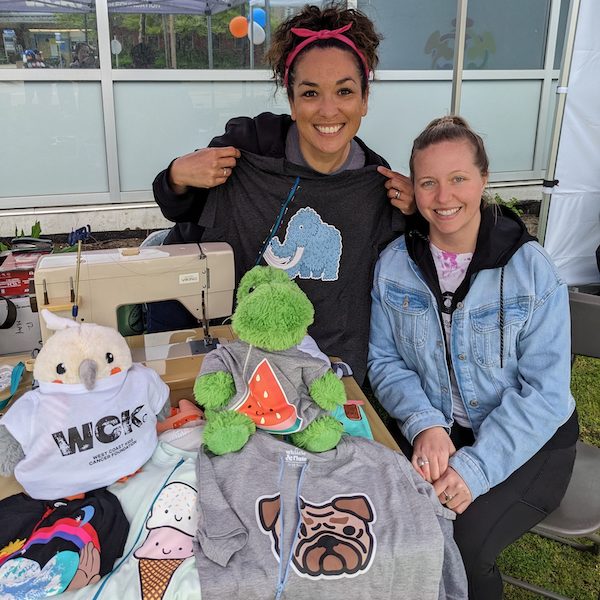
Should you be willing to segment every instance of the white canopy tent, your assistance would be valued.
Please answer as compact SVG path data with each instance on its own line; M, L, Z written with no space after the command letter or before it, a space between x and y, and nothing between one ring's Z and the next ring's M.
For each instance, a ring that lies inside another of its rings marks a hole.
M108 0L109 12L138 13L183 14L192 14L208 16L213 15L236 6L244 4L246 0L113 0ZM95 11L95 0L0 0L0 12L39 13L87 13Z
M548 182L542 212L543 217L547 216L547 222L542 218L542 235L545 231L544 245L553 258L561 274L569 285L577 285L600 282L600 274L596 261L595 252L600 243L600 37L597 32L600 21L600 2L596 0L573 0L572 10L579 8L579 14L572 15L576 20L575 36L570 65L563 63L563 76L559 82L558 94L564 94L564 113L561 114L561 102L556 103L558 107L554 133L555 147L551 153L556 159L554 168L551 155L547 178L560 182L555 186ZM569 63L567 53L564 62Z

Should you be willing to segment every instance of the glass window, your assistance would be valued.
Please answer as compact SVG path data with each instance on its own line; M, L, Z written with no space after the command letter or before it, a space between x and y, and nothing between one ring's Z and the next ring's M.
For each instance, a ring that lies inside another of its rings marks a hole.
M561 4L559 21L555 54L554 61L554 68L560 70L566 32L567 21L571 0L562 0Z
M471 0L468 5L465 57L464 68L469 69L543 69L551 0L504 0ZM380 49L380 69L420 70L425 69L453 69L457 3L446 0L401 0L358 0L357 6L374 21L378 30L384 37ZM555 62L555 69L560 63L569 0L562 0L557 45L558 56Z
M119 82L115 83L115 107L118 136L118 151L122 191L147 190L156 174L167 166L173 158L207 145L213 137L223 134L228 119L242 115L255 115L265 111L277 113L289 113L289 105L284 94L273 94L273 84L268 82ZM167 132L158 143L156 129L147 125L159 115L162 124L161 131ZM142 148L151 148L152 152L142 152Z
M0 147L0 171L2 175L0 197L50 195L103 192L108 191L106 151L102 118L101 87L99 82L52 82L12 81L0 83L0 129L2 136Z
M380 69L407 70L429 70L452 69L453 59L454 32L456 13L456 3L445 0L401 0L358 0L357 7L373 20L378 31L384 36L380 48Z
M289 4L297 3L272 0L266 8L261 0L217 2L190 0L165 0L141 4L133 0L109 0L112 62L114 68L196 69L229 69L266 68L265 56L272 30L299 8L290 8Z
M19 68L98 68L96 18L93 3L57 0L1 0L0 5L0 31L2 35L0 43L0 66Z
M374 81L369 99L369 109L358 134L367 144L388 161L393 168L407 175L412 142L429 121L444 114L448 114L451 100L451 81Z
M501 2L494 0L479 0L468 3L467 29L464 68L469 69L543 69L551 0L505 0Z
M498 81L465 81L462 88L461 113L475 130L483 137L490 160L490 168L493 173L492 180L504 180L503 172L526 172L532 170L538 121L541 89L541 81L531 80L502 80Z

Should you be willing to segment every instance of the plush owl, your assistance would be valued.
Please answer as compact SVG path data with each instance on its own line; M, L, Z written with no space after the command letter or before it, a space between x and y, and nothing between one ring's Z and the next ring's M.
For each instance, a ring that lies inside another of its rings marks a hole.
M12 473L32 498L53 500L78 494L109 485L139 469L151 456L157 444L156 422L169 413L169 389L154 370L132 361L131 352L124 338L114 329L90 323L80 323L43 310L42 315L48 328L56 332L44 343L35 361L33 375L39 386L17 399L0 421L0 474L6 476Z
M203 436L204 445L216 455L240 450L257 428L274 434L289 435L293 444L312 452L323 452L337 446L343 431L342 424L327 412L346 402L344 385L331 370L328 363L299 349L299 345L307 334L307 328L313 322L314 310L309 299L284 271L270 267L256 266L243 276L238 287L236 309L231 323L238 339L206 354L194 388L196 401L205 409L206 425Z

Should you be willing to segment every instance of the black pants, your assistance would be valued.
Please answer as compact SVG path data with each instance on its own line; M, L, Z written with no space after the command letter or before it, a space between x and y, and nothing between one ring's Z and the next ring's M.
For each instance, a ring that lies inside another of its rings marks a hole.
M496 560L501 551L519 538L559 505L569 483L575 457L575 445L566 448L542 449L504 481L477 498L462 514L457 516L454 526L454 537L463 558L469 585L469 600L501 600L503 596L503 586ZM473 444L472 430L455 425L450 435L456 448ZM412 447L399 431L395 436L404 454L410 459L412 455Z

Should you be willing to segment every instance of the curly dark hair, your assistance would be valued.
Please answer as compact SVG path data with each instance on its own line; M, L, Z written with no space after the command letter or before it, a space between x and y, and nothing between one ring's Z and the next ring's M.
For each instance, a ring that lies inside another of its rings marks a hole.
M473 149L475 158L475 164L483 176L487 175L489 171L489 161L482 138L476 133L471 128L465 119L456 115L450 115L435 119L429 123L425 129L420 133L414 141L409 163L411 178L414 182L414 162L415 156L418 151L423 150L432 145L444 141L457 141L464 140L470 143Z
M364 55L370 71L374 71L378 63L377 49L382 38L376 31L371 20L361 12L353 9L347 9L335 3L322 8L312 5L306 5L301 12L288 19L279 26L273 34L270 48L267 53L266 58L273 71L273 77L277 87L284 88L285 63L289 53L304 40L292 33L291 28L304 28L316 31L327 29L331 30L340 28L350 23L352 27L344 33ZM316 41L303 48L292 64L288 73L287 92L289 97L293 98L293 87L295 66L298 57L303 55L306 51L316 47L322 48L333 47L339 48L352 54L356 61L358 69L361 75L361 88L364 96L368 87L368 78L362 62L357 54L347 44L335 39L327 39Z

